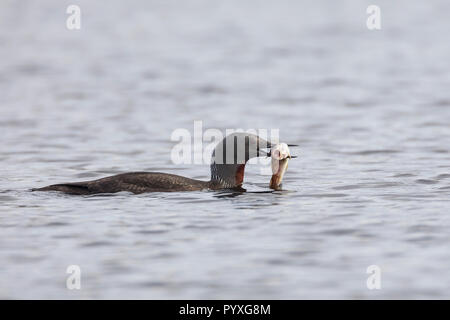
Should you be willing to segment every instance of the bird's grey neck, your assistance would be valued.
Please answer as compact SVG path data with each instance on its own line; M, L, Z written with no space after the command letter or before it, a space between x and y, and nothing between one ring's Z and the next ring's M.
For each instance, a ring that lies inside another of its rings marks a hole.
M218 164L214 162L211 165L211 185L216 186L223 188L233 188L241 186L243 182L243 178L245 166L245 164Z
M244 175L245 165L249 159L260 156L260 149L268 148L271 144L267 141L262 139L255 135L244 133L235 133L227 136L217 145L212 154L211 171L211 186L219 188L233 188L242 186ZM267 152L263 152L262 155L267 155Z

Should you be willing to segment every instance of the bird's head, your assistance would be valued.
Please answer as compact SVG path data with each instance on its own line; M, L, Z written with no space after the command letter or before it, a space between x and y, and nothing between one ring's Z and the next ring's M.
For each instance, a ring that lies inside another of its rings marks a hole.
M288 145L285 144L277 145L254 134L240 132L227 135L215 148L212 154L211 171L211 181L215 184L221 187L232 188L241 186L243 182L244 176L245 165L247 161L255 157L266 156L271 156L274 152L282 157L280 164L283 165L283 161L286 157L286 152L289 153ZM274 146L280 146L275 149L270 150ZM281 184L282 174L278 185Z
M212 154L211 169L211 180L220 186L230 188L239 187L243 184L245 165L247 161L255 157L267 156L268 150L273 144L253 134L241 132L237 132L227 136L220 142L216 146Z

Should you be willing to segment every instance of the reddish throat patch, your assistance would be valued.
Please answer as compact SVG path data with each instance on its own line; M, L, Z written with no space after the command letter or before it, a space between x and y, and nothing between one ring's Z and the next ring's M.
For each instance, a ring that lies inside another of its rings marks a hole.
M236 173L235 177L236 183L237 185L241 185L243 182L244 176L245 164L240 164L242 165L239 165L237 170Z

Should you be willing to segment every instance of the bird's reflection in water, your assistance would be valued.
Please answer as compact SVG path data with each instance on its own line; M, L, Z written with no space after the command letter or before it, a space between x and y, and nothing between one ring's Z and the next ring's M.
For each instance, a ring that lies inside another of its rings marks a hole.
M215 192L213 196L220 199L223 198L233 198L241 195L247 192L247 190L241 187L237 187L239 188L227 189L226 189Z
M284 190L280 188L276 190L251 191L241 187L238 188L228 189L227 189L215 192L214 193L214 197L221 199L222 198L233 198L244 195L269 194L274 194L281 195L289 193L291 191L285 190Z

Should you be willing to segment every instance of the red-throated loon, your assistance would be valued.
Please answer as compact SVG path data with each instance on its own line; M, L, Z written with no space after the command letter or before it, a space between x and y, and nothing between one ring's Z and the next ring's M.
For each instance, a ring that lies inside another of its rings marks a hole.
M56 184L32 190L33 191L60 191L68 194L81 195L86 195L104 193L114 193L124 191L132 192L136 194L150 192L197 191L207 189L213 190L239 188L243 185L245 165L248 160L255 157L273 155L266 149L271 149L275 144L265 140L253 134L243 133L234 133L224 138L215 148L212 154L211 168L211 181L205 181L197 180L177 175L157 172L137 172L125 173L90 181ZM272 166L273 174L270 185L271 189L278 189L281 183L288 159L291 158L286 144L277 145L277 150L272 159Z

